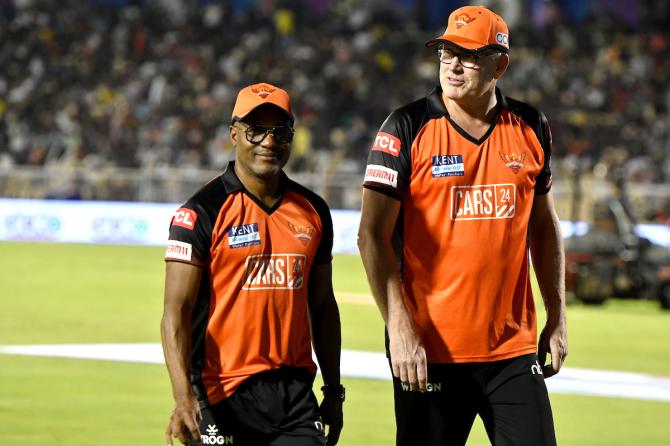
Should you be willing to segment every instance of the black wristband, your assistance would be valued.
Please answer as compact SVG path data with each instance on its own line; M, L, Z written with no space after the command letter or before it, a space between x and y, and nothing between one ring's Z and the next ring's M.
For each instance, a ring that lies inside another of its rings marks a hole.
M346 395L346 390L344 386L340 384L335 385L324 385L320 388L323 393L324 397L333 397L337 398L340 402L344 402Z

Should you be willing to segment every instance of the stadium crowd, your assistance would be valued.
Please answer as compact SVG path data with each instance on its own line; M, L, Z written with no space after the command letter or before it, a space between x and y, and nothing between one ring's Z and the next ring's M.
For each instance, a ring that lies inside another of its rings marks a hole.
M426 1L301 0L157 1L2 0L0 10L0 169L20 165L67 165L98 169L112 166L150 169L165 166L218 169L233 156L228 139L229 115L238 88L261 80L283 86L291 93L297 118L292 169L315 172L362 172L367 150L379 124L393 108L425 95L436 84L437 58L422 43L441 32L446 19L429 13ZM553 129L555 171L575 168L600 173L622 168L629 181L647 183L670 182L670 86L670 41L668 8L648 1L627 1L637 13L634 22L614 13L585 13L580 20L567 17L560 1L546 3L540 18L527 4L511 28L513 66L500 84L507 95L535 104L547 114Z

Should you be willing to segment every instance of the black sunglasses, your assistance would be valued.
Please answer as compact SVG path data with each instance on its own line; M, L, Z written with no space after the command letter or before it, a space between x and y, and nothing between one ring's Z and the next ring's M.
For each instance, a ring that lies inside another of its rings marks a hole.
M267 126L244 123L241 121L237 121L246 125L244 130L247 141L253 144L259 144L271 133L275 141L279 144L288 144L292 142L294 134L294 129L291 127L286 125L278 126Z

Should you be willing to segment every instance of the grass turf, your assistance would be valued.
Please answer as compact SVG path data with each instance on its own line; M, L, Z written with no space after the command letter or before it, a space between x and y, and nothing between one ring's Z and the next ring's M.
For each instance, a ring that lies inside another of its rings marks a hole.
M0 272L3 288L0 304L0 344L117 342L159 342L158 326L162 307L163 262L161 248L145 247L0 243L4 261ZM163 444L163 432L171 404L167 374L162 366L0 355L0 437L8 444L40 445L45 443L79 445ZM670 313L660 311L655 302L611 301L601 308L574 305L569 308L570 353L567 366L625 370L670 376ZM664 445L670 435L667 420L670 416L670 403L565 395L552 395L560 445ZM348 390L346 425L340 445L391 445L393 436L392 402L390 382L345 379ZM373 305L341 303L344 348L377 351L383 350L383 324ZM355 256L336 256L334 260L334 286L338 293L368 293L359 258ZM476 425L468 445L488 445L481 424Z

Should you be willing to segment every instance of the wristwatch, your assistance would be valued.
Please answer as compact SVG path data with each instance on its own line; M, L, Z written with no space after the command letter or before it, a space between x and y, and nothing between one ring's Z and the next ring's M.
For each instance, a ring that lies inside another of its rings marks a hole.
M340 402L344 402L346 395L346 390L344 386L340 384L330 385L326 384L321 387L321 391L323 392L324 397L333 397L337 398Z

